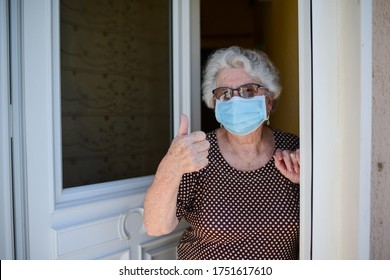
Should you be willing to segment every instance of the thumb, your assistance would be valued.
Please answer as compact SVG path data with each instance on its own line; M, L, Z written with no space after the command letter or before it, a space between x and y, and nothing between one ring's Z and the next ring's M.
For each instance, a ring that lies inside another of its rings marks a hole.
M187 135L188 133L189 123L187 115L183 114L182 113L181 117L178 131L177 136Z

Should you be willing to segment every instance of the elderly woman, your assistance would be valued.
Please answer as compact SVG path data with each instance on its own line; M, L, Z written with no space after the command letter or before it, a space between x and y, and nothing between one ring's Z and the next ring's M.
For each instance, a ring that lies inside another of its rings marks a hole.
M270 113L275 107L281 92L277 69L264 53L235 47L217 50L209 59L204 72L203 99L209 108L215 108L215 115L221 127L207 134L200 131L188 133L188 118L182 115L178 133L158 168L155 178L145 197L145 229L149 235L160 235L170 233L184 216L189 226L182 235L178 248L178 259L298 259L299 250L299 140L296 136L273 129L268 126Z

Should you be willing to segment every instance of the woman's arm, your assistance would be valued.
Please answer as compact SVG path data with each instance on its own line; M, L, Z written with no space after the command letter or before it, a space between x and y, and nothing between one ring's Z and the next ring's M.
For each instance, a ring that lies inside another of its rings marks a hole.
M188 173L198 171L208 165L208 150L210 145L206 138L205 132L198 131L188 134L188 117L182 114L178 134L174 139L167 153L160 163L153 181L146 194L144 204L144 223L146 232L150 235L156 236L169 233L174 230L178 223L176 215L176 204L178 191L181 179L184 173Z
M166 155L159 166L154 179L146 194L144 202L144 223L146 232L152 236L157 236L169 233L174 230L178 223L178 220L176 216L176 201L181 178L182 174L174 170L173 166L170 166L169 159Z

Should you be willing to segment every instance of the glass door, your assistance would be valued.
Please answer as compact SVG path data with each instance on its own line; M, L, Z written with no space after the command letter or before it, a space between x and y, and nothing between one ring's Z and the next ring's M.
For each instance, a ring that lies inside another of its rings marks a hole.
M171 79L170 1L166 0L126 1L104 1L92 0L86 1L60 0L60 56L61 86L62 160L63 188L74 187L145 176L154 174L158 164L168 148L172 132Z
M193 12L192 7L198 5L197 1L161 0L107 1L38 0L18 2L21 10L16 19L21 25L21 78L21 94L24 104L23 121L26 167L25 178L28 196L28 258L35 259L174 259L176 255L176 245L185 225L180 225L173 233L160 237L151 237L146 234L143 227L143 201L144 195L152 180L158 163L166 152L179 119L180 113L187 113L191 118L195 128L200 115L192 108L192 97L199 100L199 80L190 73L199 73L199 63L191 55L200 49L193 32L189 32L199 14Z

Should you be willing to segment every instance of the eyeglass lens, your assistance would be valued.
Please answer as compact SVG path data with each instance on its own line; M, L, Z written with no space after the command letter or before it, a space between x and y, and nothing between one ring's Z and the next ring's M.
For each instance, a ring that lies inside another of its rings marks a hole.
M214 90L213 89L214 97L218 100L228 100L232 98L234 94L234 91L237 91L239 95L243 98L250 98L256 96L265 95L267 91L267 89L263 86L259 84L253 84L246 84L241 86L236 89L234 89L226 87L221 87Z

